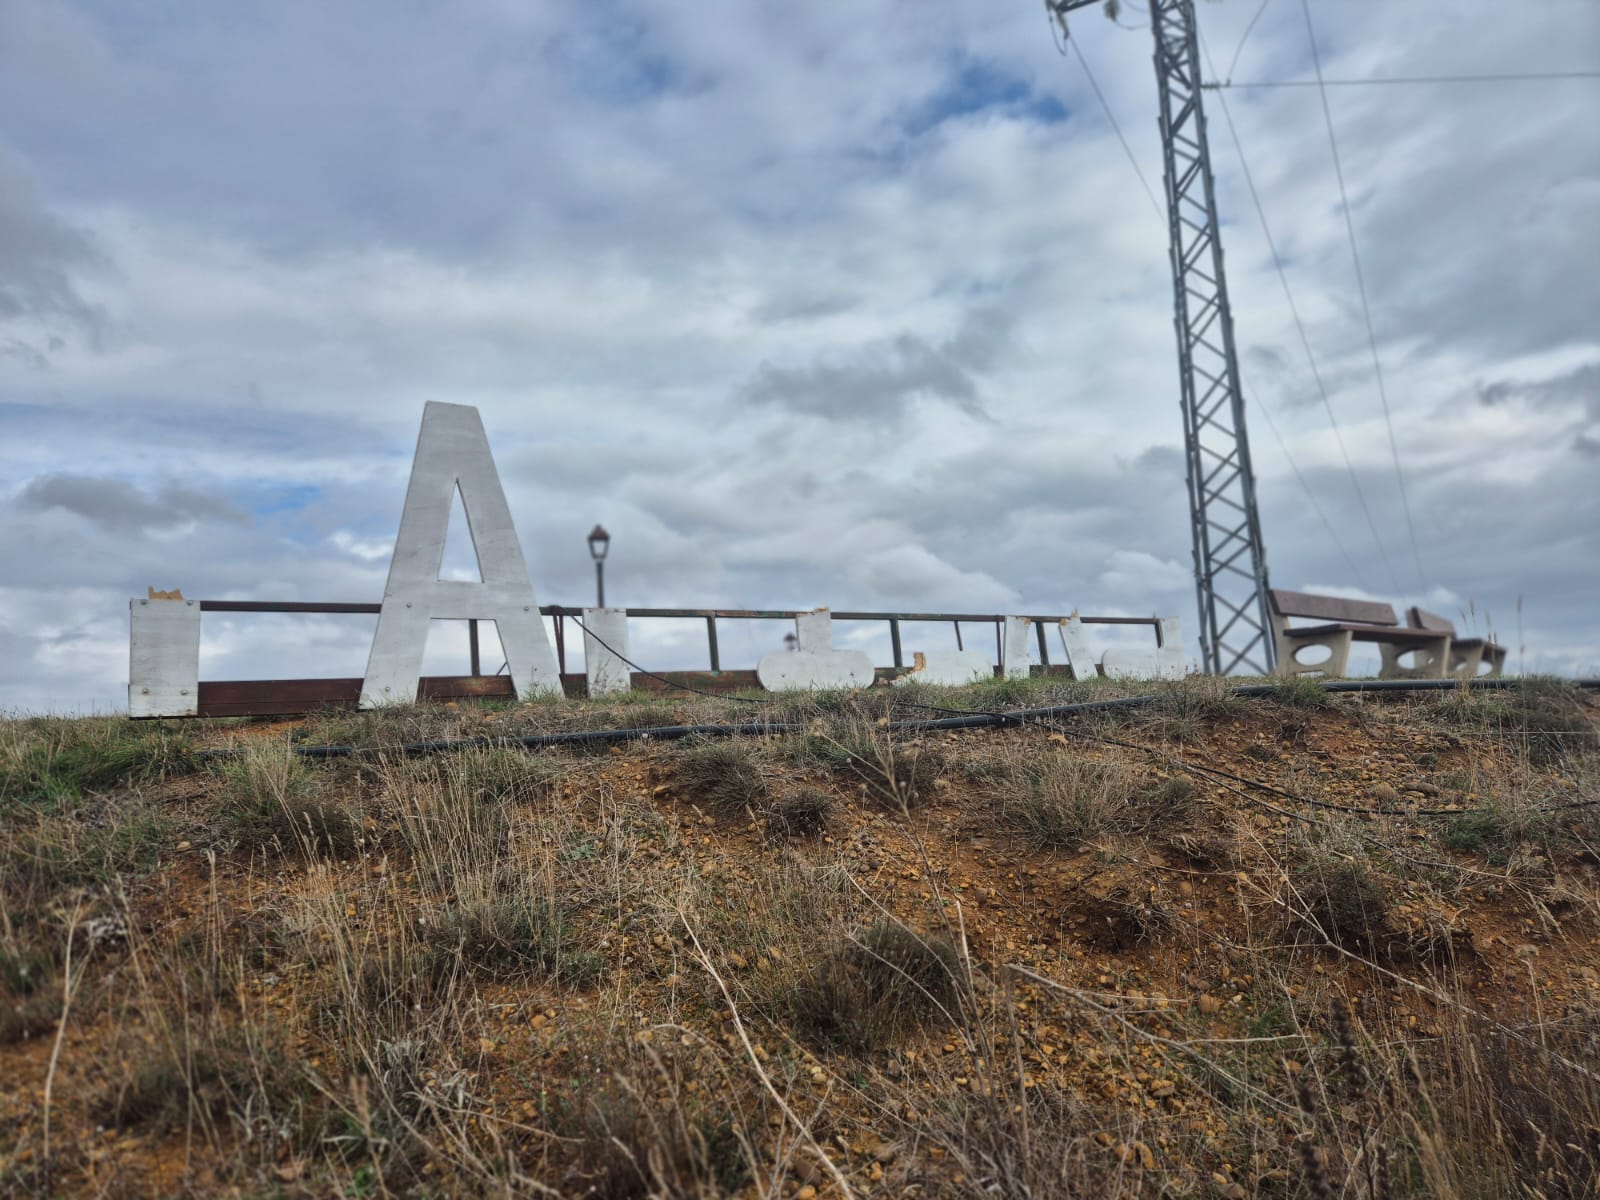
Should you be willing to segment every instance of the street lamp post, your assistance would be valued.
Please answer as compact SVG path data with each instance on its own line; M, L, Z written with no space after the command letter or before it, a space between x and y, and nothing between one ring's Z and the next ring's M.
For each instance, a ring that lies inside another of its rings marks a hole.
M604 561L609 550L610 536L600 523L596 525L587 538L589 550L595 563L597 588L597 607L605 608L604 577Z

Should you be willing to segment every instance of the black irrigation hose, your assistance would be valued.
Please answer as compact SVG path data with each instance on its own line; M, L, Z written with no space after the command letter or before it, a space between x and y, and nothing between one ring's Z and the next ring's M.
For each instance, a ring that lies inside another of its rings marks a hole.
M701 724L658 727L571 731L516 737L483 737L408 743L386 750L416 756L492 747L548 748L573 745L617 743L643 739L675 740L693 736L709 737L803 733L808 727L805 723L750 722L738 724ZM890 731L910 733L1012 725L1149 706L1165 698L1158 693L1028 709L987 712L939 709L960 714L943 718L893 721L886 726ZM1440 680L1333 680L1319 684L1324 691L1337 693L1469 690L1510 690L1526 686L1521 679L1486 679L1466 681ZM295 745L294 754L313 759L335 759L385 751L373 748L339 745ZM1243 685L1229 689L1227 694L1244 698L1258 698L1275 694L1278 684ZM238 754L233 747L199 752L200 759L225 758ZM1571 681L1575 688L1600 691L1600 678Z

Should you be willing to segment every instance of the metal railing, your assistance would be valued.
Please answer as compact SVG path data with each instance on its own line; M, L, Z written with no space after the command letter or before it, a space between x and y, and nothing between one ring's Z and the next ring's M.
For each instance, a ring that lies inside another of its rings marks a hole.
M961 625L993 625L996 664L1003 659L1003 629L1008 616L1023 615L1034 624L1040 666L1050 667L1046 627L1059 625L1068 615L835 611L830 614L834 621L885 622L888 626L894 669L905 669L901 632L902 623L952 624L958 649L965 649ZM732 620L792 620L812 610L760 610L692 608L630 608L626 610L628 619L702 619L705 623L710 672L722 671L717 622ZM200 600L201 612L330 615L379 615L382 605L374 603ZM566 619L583 617L582 607L548 605L539 607L542 616L553 618L555 648L560 672L567 675L566 646ZM1157 617L1078 616L1084 625L1145 626L1153 628L1158 649L1161 644L1161 626ZM482 675L477 620L468 620L470 676Z

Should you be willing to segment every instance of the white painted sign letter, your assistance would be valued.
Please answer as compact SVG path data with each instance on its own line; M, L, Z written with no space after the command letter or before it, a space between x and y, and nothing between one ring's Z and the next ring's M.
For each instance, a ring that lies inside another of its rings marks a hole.
M494 620L517 695L562 691L558 668L542 622L522 552L478 411L474 407L431 402L426 405L396 545L360 698L362 708L415 701L431 618ZM446 581L439 578L453 499L459 490L483 582Z

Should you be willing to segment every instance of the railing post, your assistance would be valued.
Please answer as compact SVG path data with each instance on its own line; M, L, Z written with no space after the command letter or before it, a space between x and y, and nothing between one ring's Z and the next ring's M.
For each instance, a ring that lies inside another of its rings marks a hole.
M1040 664L1042 668L1047 668L1049 664L1048 649L1044 622L1040 621L1035 623L1035 627L1040 658Z
M892 647L893 665L897 670L903 668L903 657L898 618L890 618L889 622Z
M955 621L953 624L957 643L958 651L964 650L962 635L959 621Z
M720 672L720 662L716 616L706 616L706 618L710 663L710 669L714 672Z
M477 677L481 675L480 662L480 652L478 619L469 619L469 638L470 676Z
M554 626L555 640L558 662L558 671L563 675L567 673L567 668L565 654L564 625L564 616L559 612L554 615Z

